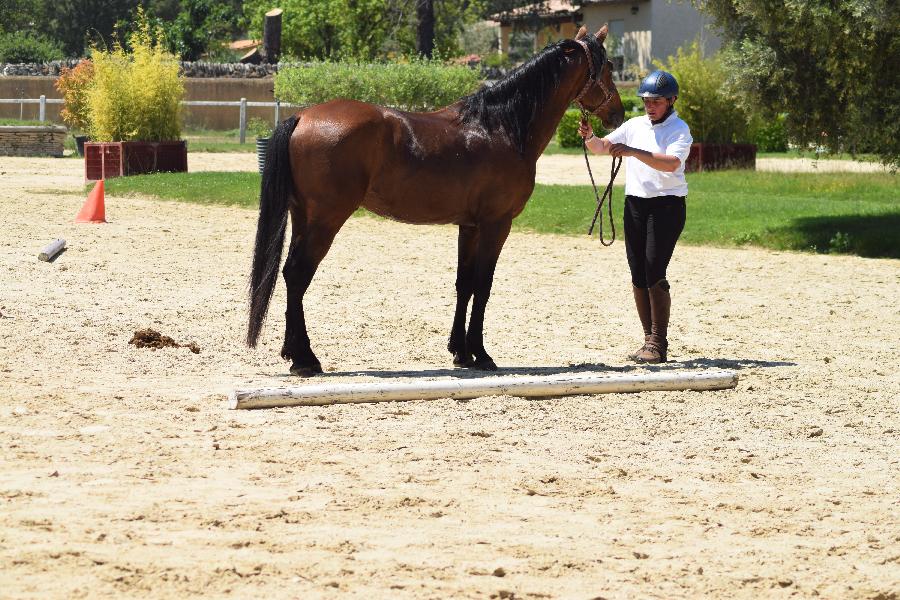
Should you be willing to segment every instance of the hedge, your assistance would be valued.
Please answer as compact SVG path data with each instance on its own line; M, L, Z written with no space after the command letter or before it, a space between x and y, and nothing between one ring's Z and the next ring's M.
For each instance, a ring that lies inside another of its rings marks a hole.
M580 147L582 144L582 139L578 132L581 115L580 110L571 109L565 113L557 129L557 140L560 146L566 148ZM603 137L607 131L598 117L591 116L590 121L596 135ZM626 109L625 120L644 114L642 108L637 112L629 110L629 107L635 107L636 103L626 103L626 98L621 98Z
M64 53L60 45L55 41L39 33L33 32L16 31L6 33L0 32L0 63L10 63L14 64L29 63L43 63L64 59Z
M329 61L315 62L302 66L283 68L275 77L275 96L281 101L305 106L328 101L337 98L346 98L409 110L432 110L451 104L460 98L475 91L482 83L480 73L466 66L448 65L436 60L412 59L406 62L382 63L360 63L352 61Z

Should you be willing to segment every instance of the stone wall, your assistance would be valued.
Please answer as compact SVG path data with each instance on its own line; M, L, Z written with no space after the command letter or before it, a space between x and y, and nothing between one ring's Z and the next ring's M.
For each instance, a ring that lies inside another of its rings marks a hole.
M189 78L197 77L202 78L228 78L251 79L271 77L277 72L278 65L255 65L236 63L182 62L180 63L182 75ZM15 64L0 64L0 77L6 76L13 77L28 77L45 76L58 77L62 69L74 67L80 59L68 59L61 61L54 61L47 63Z
M0 126L0 155L9 156L52 156L59 157L63 156L63 147L67 129L61 126Z

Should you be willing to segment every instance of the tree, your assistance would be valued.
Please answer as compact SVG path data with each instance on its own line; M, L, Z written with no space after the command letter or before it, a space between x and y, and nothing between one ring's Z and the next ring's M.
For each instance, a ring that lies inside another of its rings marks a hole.
M284 10L282 25L282 54L300 58L322 59L343 57L350 58L372 59L380 54L383 46L390 37L398 20L395 13L399 10L401 3L397 0L283 0L277 5ZM256 37L261 37L264 13L273 6L270 0L246 0L244 4L245 14L249 17L250 27Z
M459 37L465 23L476 21L483 10L483 0L282 0L277 5L284 10L283 20L282 47L285 54L299 58L345 58L369 60L400 54L406 55L419 54L418 36L420 23L425 24L431 19L434 34L428 35L423 27L423 40L432 39L432 49L436 49L443 56L452 56L460 50ZM254 35L261 35L262 15L273 6L270 0L244 0L245 16ZM425 22L420 20L419 7L423 7Z
M418 54L428 56L422 49L419 32L424 34L423 38L432 37L432 54L437 54L443 58L459 55L462 50L461 37L466 26L485 18L485 0L430 0L433 16L426 13L424 23L417 9L422 7L421 0L403 0L398 2L402 8L398 13L402 20L390 41L389 50L403 54ZM429 20L433 25L433 36L429 36L425 31Z
M215 50L224 42L230 41L230 35L235 31L238 18L238 11L235 3L218 0L182 0L177 7L177 13L172 17L168 16L172 8L170 5L160 5L160 12L155 14L164 33L170 50L185 61L196 61L211 50Z
M730 71L730 82L744 104L771 114L786 113L785 127L792 140L804 145L824 145L833 151L872 152L895 168L900 164L900 53L900 5L894 0L814 0L779 2L772 0L693 0L697 7L711 15L723 32L726 44L724 56Z
M53 6L52 15L46 24L50 35L61 42L67 55L72 57L83 56L90 43L96 43L104 47L112 44L117 24L130 20L141 0L58 0Z
M47 0L0 0L0 33L10 33L18 31L26 31L45 32L44 25L47 21L48 5Z
M416 0L417 24L416 50L421 55L431 59L434 49L435 25L434 0Z
M56 41L70 57L83 56L88 43L92 41L105 44L111 41L117 23L124 19L128 19L141 0L58 0L52 3L47 0L0 0L0 31L11 32L19 31L42 36Z

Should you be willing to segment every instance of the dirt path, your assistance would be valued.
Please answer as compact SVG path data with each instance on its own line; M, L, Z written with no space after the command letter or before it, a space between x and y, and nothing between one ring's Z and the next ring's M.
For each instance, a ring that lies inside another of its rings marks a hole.
M679 246L670 274L674 300L670 369L733 368L741 374L738 389L723 392L641 393L531 401L513 397L241 412L226 410L226 394L234 387L295 384L278 355L285 291L279 281L261 348L246 350L244 289L256 216L251 211L106 196L109 225L75 225L71 221L83 201L78 161L4 158L0 164L0 314L0 589L4 598L192 597L329 598L897 598L900 593L900 413L900 340L900 261ZM308 293L310 333L330 381L375 381L468 376L451 370L444 346L452 314L456 231L449 227L418 228L358 217L343 229ZM622 359L638 343L622 244L606 249L588 238L514 234L501 257L486 324L486 343L505 373L636 371ZM185 348L139 349L128 343L135 331L147 327L202 348L198 355ZM68 250L51 264L35 259L41 247L57 236L68 240Z

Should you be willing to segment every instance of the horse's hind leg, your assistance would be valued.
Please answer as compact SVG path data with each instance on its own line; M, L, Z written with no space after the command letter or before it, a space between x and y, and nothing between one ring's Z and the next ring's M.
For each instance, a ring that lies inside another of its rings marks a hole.
M281 354L284 359L293 361L289 370L295 375L306 377L322 372L321 364L312 350L306 327L303 299L318 266L329 250L336 234L350 214L341 219L332 219L328 222L311 222L293 230L289 253L282 271L287 286L287 300L285 338Z
M474 356L474 362L471 366L477 369L489 370L493 371L497 369L496 365L485 349L483 341L483 328L486 306L490 295L495 268L501 251L510 231L511 225L511 219L479 226L479 235L478 246L475 264L475 274L474 297L471 316L468 331L466 335L466 347Z
M468 310L468 305L474 291L475 279L475 262L478 239L478 229L471 225L461 225L459 229L458 252L458 267L456 285L457 296L455 313L447 348L453 356L453 365L470 367L473 361L472 354L468 349L466 343L466 318Z

